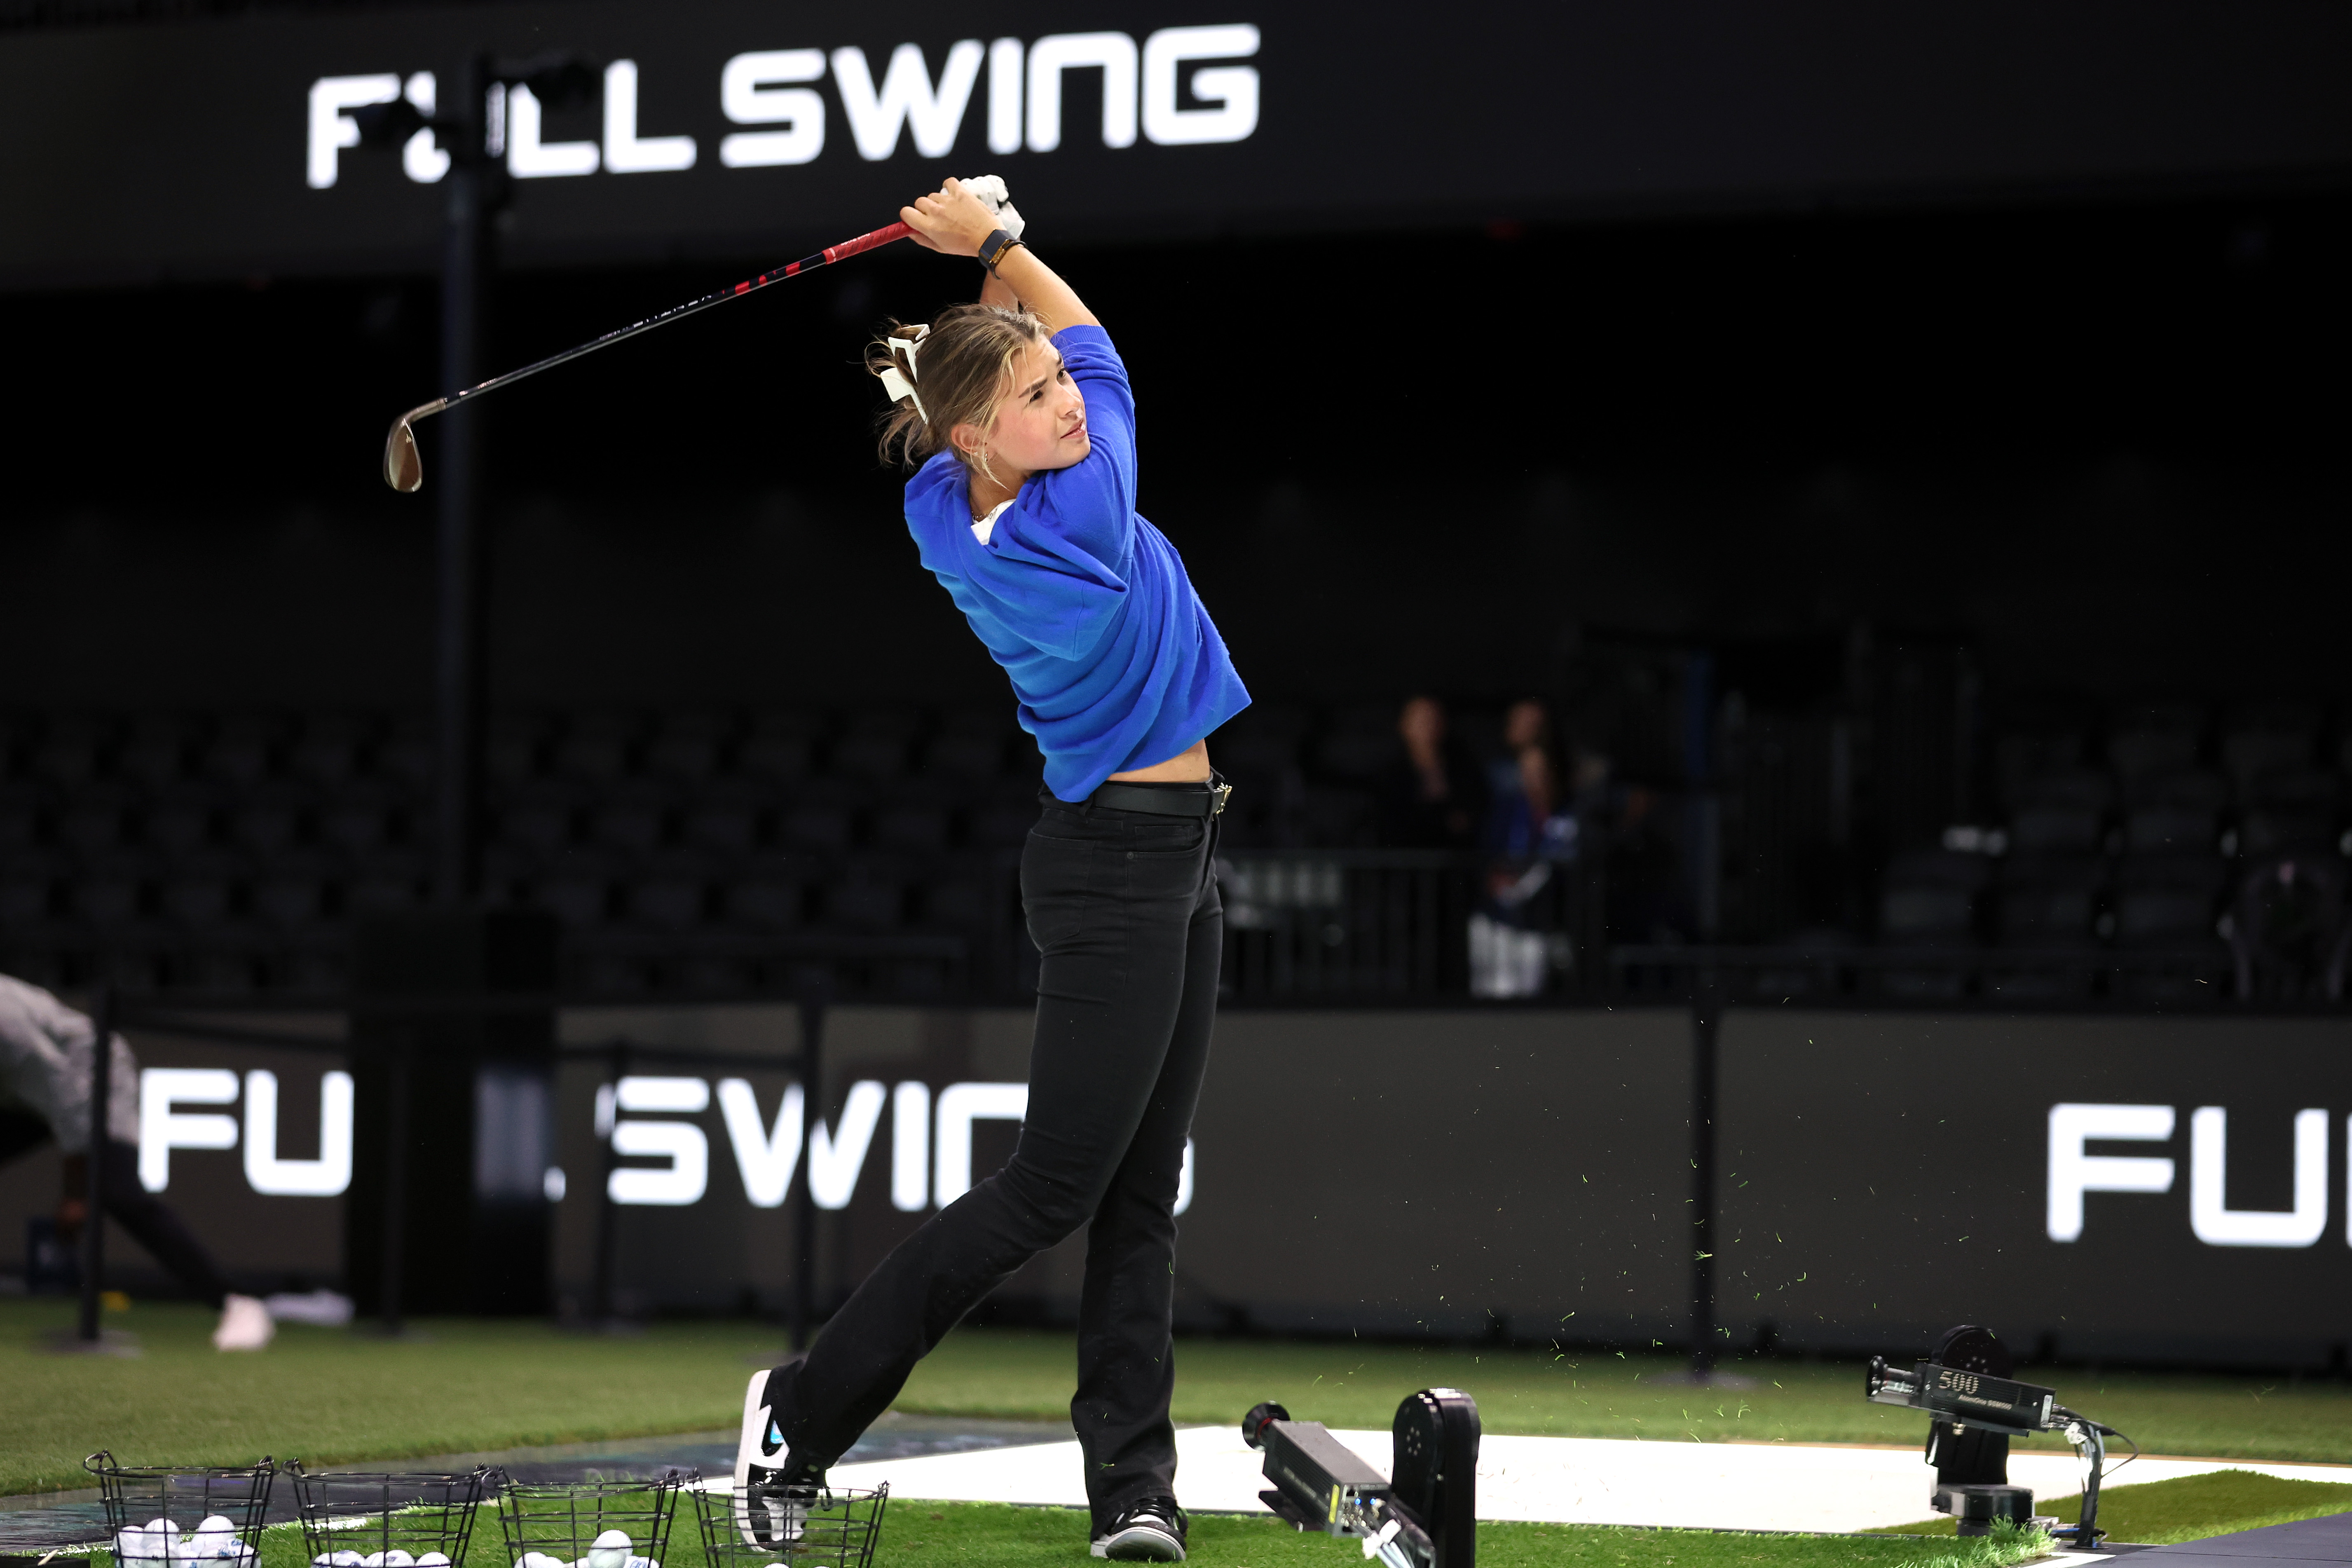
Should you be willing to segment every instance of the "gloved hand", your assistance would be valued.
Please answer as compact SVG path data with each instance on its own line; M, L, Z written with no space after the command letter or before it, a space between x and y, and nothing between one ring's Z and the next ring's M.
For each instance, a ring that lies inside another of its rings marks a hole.
M999 226L1015 239L1022 237L1025 221L1010 201L1006 184L1003 177L992 174L961 181L962 187L976 196L998 218Z

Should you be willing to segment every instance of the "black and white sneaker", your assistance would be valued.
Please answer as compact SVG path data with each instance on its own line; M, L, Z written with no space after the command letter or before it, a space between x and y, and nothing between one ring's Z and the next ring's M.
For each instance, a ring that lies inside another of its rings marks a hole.
M1091 1544L1091 1556L1123 1562L1181 1563L1186 1559L1185 1543L1189 1521L1171 1498L1147 1499L1124 1510Z
M787 1365L753 1373L747 1386L734 1471L735 1523L745 1543L758 1550L777 1549L801 1539L808 1509L824 1485L824 1468L795 1460L787 1447L775 1413L776 1398L771 1392L772 1382L793 1370Z

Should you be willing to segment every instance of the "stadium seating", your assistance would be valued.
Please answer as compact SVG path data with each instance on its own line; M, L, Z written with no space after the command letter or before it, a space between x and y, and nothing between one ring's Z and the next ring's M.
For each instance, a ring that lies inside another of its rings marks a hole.
M499 712L487 734L486 898L550 910L567 930L573 990L619 995L774 988L799 973L814 942L866 942L901 994L934 994L971 962L1018 973L1014 856L1037 811L1037 760L1005 706L869 710ZM1852 921L1894 952L1854 984L1926 1001L1975 991L2010 1000L2204 1000L2246 988L2272 997L2317 997L2341 988L2347 751L2319 708L2286 703L2221 707L2174 700L2096 709L2047 701L2004 729L1997 707L1975 754L1989 825L1944 844L1864 843L1841 866ZM333 990L352 921L373 911L418 907L430 890L431 728L416 714L318 713L0 714L0 970L74 984L100 952L143 984L233 991ZM1266 700L1217 737L1217 763L1237 788L1223 841L1234 853L1374 847L1376 791L1397 755L1390 701L1307 707ZM1853 942L1809 915L1809 945ZM1759 928L1725 940L1785 943L1793 931ZM1813 818L1758 808L1741 818L1754 825ZM1736 772L1709 787L1727 796L1749 785ZM1462 713L1465 735L1492 715Z

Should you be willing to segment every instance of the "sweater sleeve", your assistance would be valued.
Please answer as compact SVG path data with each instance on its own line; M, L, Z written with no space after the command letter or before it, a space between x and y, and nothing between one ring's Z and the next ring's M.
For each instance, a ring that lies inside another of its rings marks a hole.
M1073 552L1100 563L1108 576L1123 582L1128 576L1136 537L1136 441L1134 403L1125 366L1101 327L1081 326L1065 329L1053 339L1087 405L1089 455L1073 467L1038 474L1022 500L1031 526L1054 536Z
M1024 642L1058 658L1079 658L1098 645L1124 611L1137 548L1135 409L1124 365L1102 328L1082 326L1065 329L1053 339L1086 401L1090 440L1088 456L1071 468L1044 472L1031 479L977 552L973 575L1013 612L1006 620Z

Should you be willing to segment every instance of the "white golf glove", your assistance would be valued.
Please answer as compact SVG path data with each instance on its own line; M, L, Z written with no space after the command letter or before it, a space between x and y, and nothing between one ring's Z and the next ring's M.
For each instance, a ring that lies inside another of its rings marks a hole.
M991 174L962 180L963 188L976 196L999 220L1001 228L1016 239L1022 237L1026 222L1011 202L1005 181L1000 176Z

